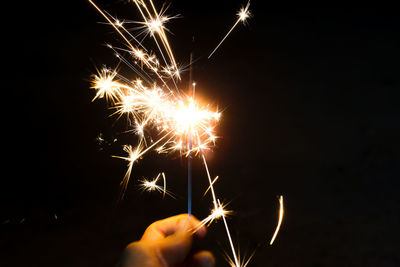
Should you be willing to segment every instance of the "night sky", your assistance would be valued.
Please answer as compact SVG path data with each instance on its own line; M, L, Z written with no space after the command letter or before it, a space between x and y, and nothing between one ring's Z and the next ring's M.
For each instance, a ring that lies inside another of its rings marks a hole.
M246 1L192 1L174 0L166 13L182 15L168 24L170 41L178 62L189 64L189 54L193 51L195 59L193 75L197 83L196 94L224 111L218 132L221 137L209 157L209 167L213 176L221 176L215 186L217 193L235 212L229 219L233 240L239 244L242 255L257 251L249 266L400 266L400 214L400 139L399 17L395 8L276 8L260 0L251 2L253 16L247 26L239 25L209 61L208 55L235 21L237 11ZM177 155L161 156L150 153L133 169L134 178L151 177L163 170L167 175L169 190L177 194L177 200L141 192L135 179L129 185L125 199L118 201L121 180L126 170L126 162L110 156L122 154L121 145L135 142L135 135L122 133L128 129L123 119L116 121L104 100L91 102L95 92L89 89L91 74L104 64L113 68L119 63L105 43L122 46L122 41L109 26L98 23L104 20L89 3L82 1L57 1L25 4L21 2L2 11L15 17L3 25L2 40L3 65L2 102L3 161L0 189L0 266L115 266L126 244L140 238L146 227L155 220L186 212L186 160ZM200 160L194 160L193 212L200 220L209 214L211 199L202 195L207 187L207 179ZM194 247L211 250L217 256L217 266L226 266L222 254L230 251L222 222L210 226L208 236ZM133 6L120 1L101 0L96 3L120 19L139 20L139 14ZM274 245L267 245L276 227L279 194L284 196L286 212L281 230ZM125 67L120 70L125 76L134 78L134 73ZM186 71L181 86L187 88L188 75ZM105 141L99 143L97 137L101 134Z

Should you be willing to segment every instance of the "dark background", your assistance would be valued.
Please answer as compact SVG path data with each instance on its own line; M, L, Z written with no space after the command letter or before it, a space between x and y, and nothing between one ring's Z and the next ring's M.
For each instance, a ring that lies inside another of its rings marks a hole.
M171 21L168 26L171 30L170 41L179 62L188 63L191 50L195 56L194 74L199 94L224 111L219 130L220 139L208 161L212 175L221 177L215 186L218 194L235 212L228 220L235 243L239 243L242 254L256 252L250 266L400 266L399 203L400 146L399 67L399 19L395 8L276 8L255 0L250 8L254 16L247 26L239 25L210 61L207 56L234 22L236 12L245 1L200 1L196 2L175 0L167 14L182 14L182 18ZM126 162L110 157L122 153L121 146L127 142L135 143L134 136L121 134L125 129L123 119L116 123L103 100L91 102L95 92L89 89L91 74L104 63L113 68L119 63L104 43L119 45L121 41L106 24L98 24L104 19L85 1L21 2L12 7L4 7L3 12L14 16L3 25L2 52L3 56L2 109L3 155L0 188L0 266L115 266L125 245L139 238L145 228L153 221L186 211L186 161L178 156L167 157L150 154L137 164L125 200L118 202L119 184L126 170ZM207 216L212 205L209 197L200 198L208 185L201 161L194 161L194 214L201 219ZM140 192L134 178L153 176L161 171L167 172L168 188L178 196L177 200ZM210 249L217 256L218 266L227 266L222 257L224 251L230 252L223 225L220 221L210 227L208 237L195 246ZM136 8L121 1L97 1L101 7L122 19L138 20ZM286 212L281 230L274 245L268 244L277 223L279 194L284 195ZM100 133L109 144L96 141ZM126 68L121 72L134 78ZM186 87L188 73L181 84Z

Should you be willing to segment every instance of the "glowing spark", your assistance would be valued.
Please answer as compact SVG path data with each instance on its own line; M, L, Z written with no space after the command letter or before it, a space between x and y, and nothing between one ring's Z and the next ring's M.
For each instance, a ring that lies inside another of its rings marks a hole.
M96 100L98 98L102 98L104 97L109 101L113 102L118 99L120 92L120 88L118 82L114 80L117 73L115 72L110 72L108 69L104 68L100 71L99 70L97 75L93 75L92 88L98 91L92 101Z
M162 51L154 33L156 33L160 39L165 51L166 51L169 58L175 70L178 69L175 58L169 43L165 30L164 23L171 19L162 15L163 11L157 12L153 3L151 0L149 0L152 8L152 11L148 8L144 1L140 1L134 0L133 2L135 3L144 20L144 24L146 25L154 40L161 53L164 60L166 62L164 55Z
M180 80L180 72L166 34L165 23L172 18L163 15L163 10L157 11L152 0L133 0L144 21L140 22L153 39L163 60L164 64L160 64L156 54L148 51L125 27L126 21L119 21L100 9L92 0L88 0L125 41L127 48L118 48L108 44L120 61L134 71L141 79L134 80L126 78L114 71L110 71L105 68L92 78L92 88L97 91L93 100L104 97L112 106L119 117L126 116L135 133L140 137L138 146L124 145L123 150L129 155L125 156L112 156L127 161L128 168L121 183L124 195L131 176L133 165L146 153L153 150L159 153L171 153L175 152L190 157L194 155L199 156L203 161L210 187L205 192L211 191L213 208L210 215L199 224L202 225L210 224L215 220L222 218L232 252L232 266L240 267L240 261L235 250L226 219L231 212L225 209L216 196L213 185L217 179L212 180L203 151L212 148L217 138L214 130L222 114L194 98L195 84L193 82L193 97L183 97L180 93L175 79ZM151 180L142 179L141 184L142 190L163 192L163 196L169 194L166 188L166 176L161 172L155 179ZM246 6L239 11L237 21L210 55L209 59L240 21L245 22L250 15L248 2ZM166 77L171 79L177 90L173 92L167 84ZM133 63L122 57L123 52L133 58ZM164 181L163 187L157 184L161 176ZM134 40L138 43L134 45L129 40ZM247 266L248 261L242 265ZM162 86L156 85L161 82Z
M115 20L115 25L118 27L123 27L123 23L124 24L121 20L120 22L117 18L117 20Z
M224 255L226 260L231 267L246 267L254 256L256 251L252 251L254 252L246 259L246 257L241 258L240 252L238 249L238 253L237 257L239 265L237 265L233 259L226 253Z
M167 191L166 188L166 177L164 172L161 173L160 173L152 180L142 179L140 185L143 190L149 192L157 191L163 193L163 197L164 199L166 194L174 198L174 197L171 192ZM158 185L157 183L160 177L164 178L163 179L163 186Z
M164 29L164 23L169 20L167 17L161 17L163 16L159 17L158 17L147 22L146 23L147 26L150 33L152 34L157 33L161 33L162 29Z
M247 18L249 18L251 14L250 13L248 9L248 8L250 4L250 2L249 2L246 7L247 8L241 8L241 9L238 13L238 19L243 22L245 22Z
M251 14L249 10L250 5L250 1L249 0L247 4L245 7L241 8L237 14L238 18L234 24L220 42L211 53L208 57L209 60L216 51L222 44L225 40L231 33L236 27L239 23L240 22L241 22L245 23L247 19L251 16Z
M273 236L270 242L270 245L272 245L278 233L283 219L284 211L283 200L283 196L280 196L279 200L280 206L279 218L277 226Z
M209 190L210 190L211 186L213 186L216 181L218 180L219 176L216 176L216 177L209 186L203 195L203 197L206 195Z
M205 225L211 225L211 223L215 220L217 220L223 218L232 213L233 212L225 209L226 205L224 204L220 204L218 200L217 206L211 211L210 215L201 221L195 230L196 231L200 228Z

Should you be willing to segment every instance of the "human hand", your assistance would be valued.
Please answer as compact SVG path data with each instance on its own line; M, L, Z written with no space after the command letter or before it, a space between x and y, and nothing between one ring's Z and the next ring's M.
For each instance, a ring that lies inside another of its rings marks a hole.
M193 216L186 214L182 214L152 223L145 231L140 241L134 242L128 245L125 251L122 263L123 267L202 267L213 267L215 264L215 259L211 252L207 251L202 251L189 255L193 240L205 237L206 233L206 226L197 229L200 222ZM197 231L193 232L195 228Z

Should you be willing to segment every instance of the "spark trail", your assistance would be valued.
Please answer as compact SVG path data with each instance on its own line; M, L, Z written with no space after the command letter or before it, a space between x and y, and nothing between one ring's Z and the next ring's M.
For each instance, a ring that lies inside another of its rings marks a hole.
M239 23L240 22L241 22L245 23L247 19L251 16L251 14L249 10L250 5L250 1L249 0L247 4L245 7L241 8L237 14L237 20L220 42L211 53L208 57L209 60L212 56L218 49L226 39L236 27Z

